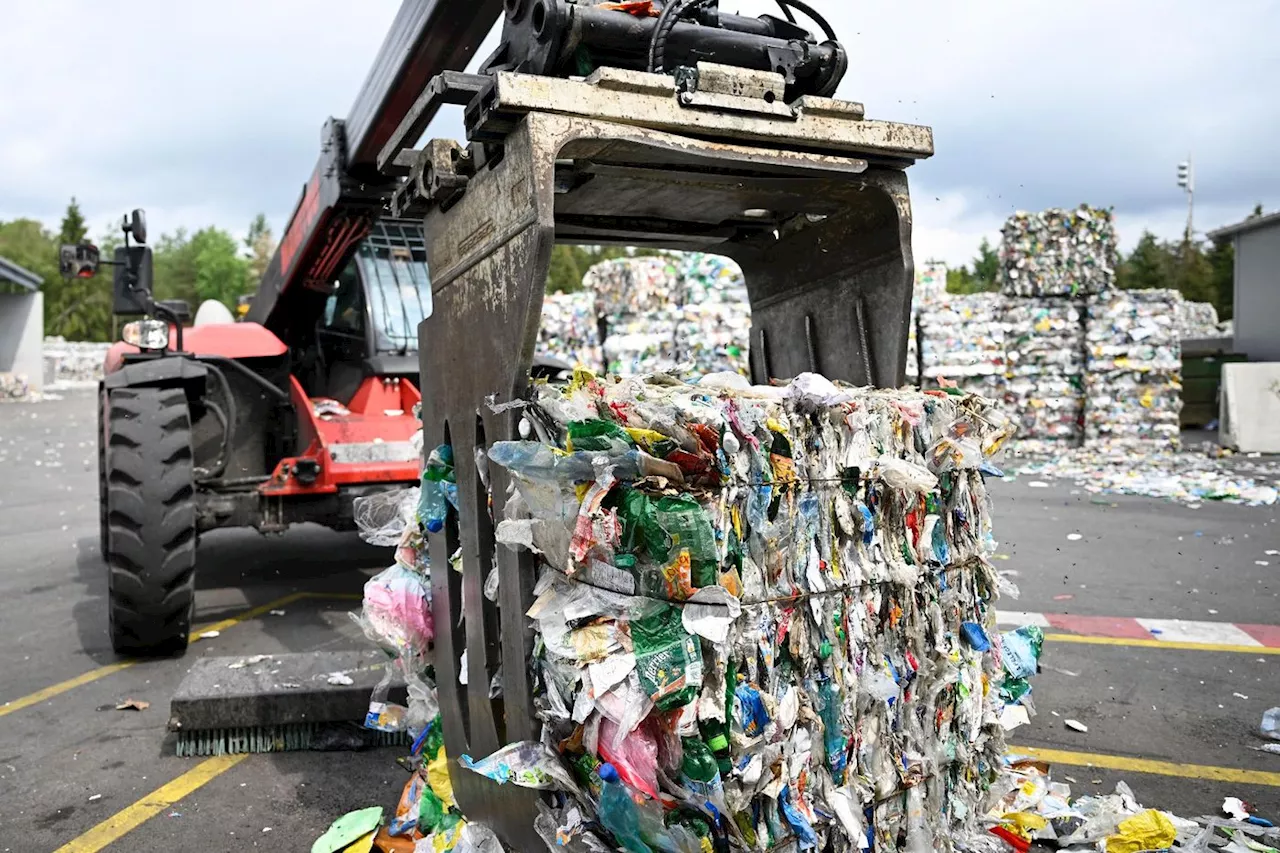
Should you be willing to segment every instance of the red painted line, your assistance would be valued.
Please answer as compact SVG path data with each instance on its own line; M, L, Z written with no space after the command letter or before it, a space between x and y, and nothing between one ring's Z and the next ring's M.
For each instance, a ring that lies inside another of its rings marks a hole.
M1151 639L1156 636L1144 628L1134 618L1086 616L1067 614L1044 614L1052 627L1082 635L1128 639Z
M1280 647L1280 626L1270 625L1244 624L1236 624L1236 627L1245 632L1264 646L1273 648Z

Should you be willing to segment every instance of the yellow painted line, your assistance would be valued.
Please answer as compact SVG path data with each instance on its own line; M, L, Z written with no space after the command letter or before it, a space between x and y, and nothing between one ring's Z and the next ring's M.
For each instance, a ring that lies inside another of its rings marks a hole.
M1280 787L1280 773L1213 766L1178 763L1097 753L1088 753L1009 745L1006 753L1023 754L1051 763L1071 766L1094 767L1131 772L1245 784Z
M264 615L275 609L279 609L309 596L304 592L295 592L270 602L243 612L229 618L192 629L190 639L192 643L201 639L200 634L212 631L222 631L242 622Z
M1132 647L1238 653L1260 655L1273 655L1280 654L1280 648L1274 647L1231 644L1218 644L1160 640L1154 639L1118 638L1056 633L1045 634L1045 639L1052 642Z
M133 660L127 660L94 669L75 677L40 690L0 706L0 717L32 706L70 690L132 666L137 662Z
M103 666L11 701L0 706L0 717L29 707L71 690L133 666L139 662L136 658ZM248 610L229 618L193 629L190 642L200 641L199 633L224 630L247 620L252 619L289 604L313 596L309 593L297 592Z
M57 849L54 853L96 853L116 841L148 820L186 797L213 779L235 766L249 756L241 754L221 756L207 759L190 770L98 824L77 838Z

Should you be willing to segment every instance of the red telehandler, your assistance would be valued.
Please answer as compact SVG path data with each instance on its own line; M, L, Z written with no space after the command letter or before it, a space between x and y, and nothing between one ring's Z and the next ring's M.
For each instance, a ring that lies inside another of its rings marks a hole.
M243 322L198 323L186 329L188 306L156 301L152 295L152 261L143 213L137 210L124 223L125 244L109 263L113 268L114 314L132 318L108 355L98 397L101 550L109 567L110 640L117 654L178 654L187 647L193 610L199 534L218 527L250 527L276 533L295 523L314 522L338 529L353 529L353 498L418 482L420 454L411 440L419 427L418 324L431 313L431 292L421 223L382 217L400 180L377 171L376 156L419 93L438 71L464 66L497 15L500 4L486 3L459 22L457 4L412 0L404 5L348 118L324 123L320 157ZM91 277L98 267L97 249L85 245L62 247L63 274ZM569 366L541 358L532 369L536 376L554 376Z

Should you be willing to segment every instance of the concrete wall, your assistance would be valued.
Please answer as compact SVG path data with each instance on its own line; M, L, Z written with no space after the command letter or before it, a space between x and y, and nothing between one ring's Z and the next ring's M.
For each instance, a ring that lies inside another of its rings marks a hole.
M24 375L32 391L41 391L43 386L43 364L42 353L43 331L43 294L38 291L13 294L0 293L0 372L10 372Z
M1234 303L1235 351L1246 354L1250 361L1280 361L1280 222L1240 234L1236 238Z

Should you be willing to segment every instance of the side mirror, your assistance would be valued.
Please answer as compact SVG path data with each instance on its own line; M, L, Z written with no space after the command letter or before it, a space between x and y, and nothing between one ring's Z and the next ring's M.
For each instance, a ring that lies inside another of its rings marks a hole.
M123 230L128 234L132 235L134 241L140 244L145 244L147 238L146 219L144 210L140 209L134 209L123 226Z
M59 265L62 276L67 279L76 278L91 278L96 275L100 261L100 254L98 248L88 243L61 245L59 253Z
M119 315L141 315L149 313L149 303L153 277L153 265L152 250L145 246L131 246L127 248L120 247L115 250L115 259L113 289L113 313Z

